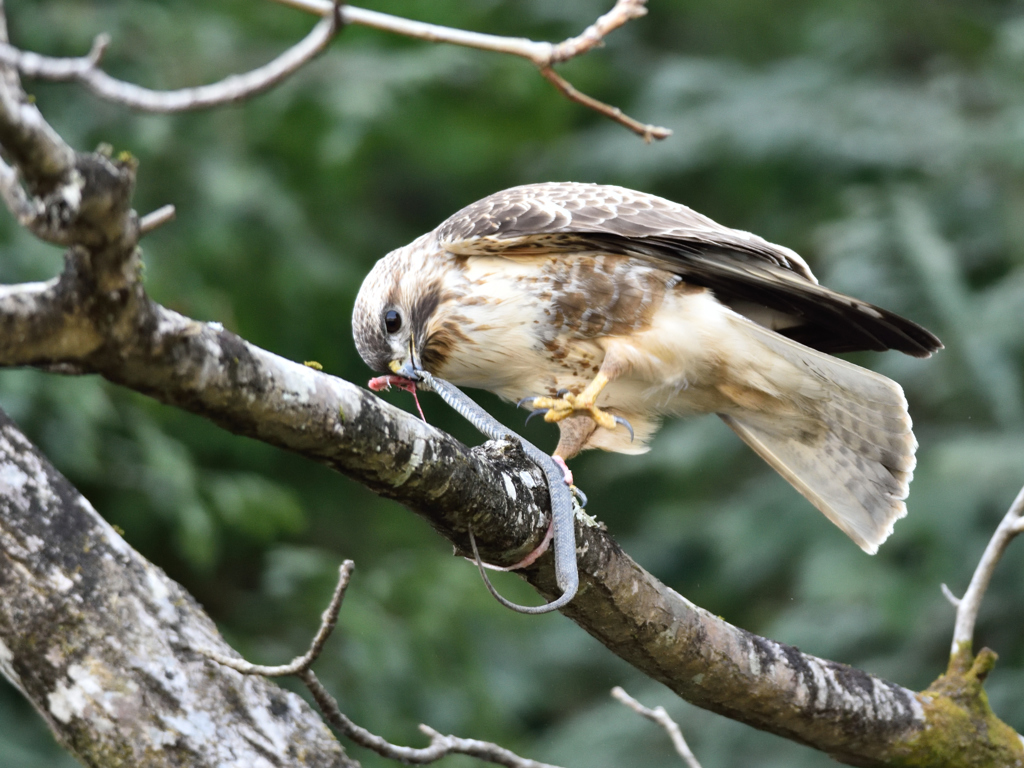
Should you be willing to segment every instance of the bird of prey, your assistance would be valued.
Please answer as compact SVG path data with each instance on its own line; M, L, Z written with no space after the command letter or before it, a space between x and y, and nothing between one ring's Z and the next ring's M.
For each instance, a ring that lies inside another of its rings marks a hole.
M359 354L371 368L413 378L422 369L457 385L488 390L508 400L524 402L561 428L555 455L565 460L590 447L625 453L643 453L664 417L714 413L867 553L874 553L906 511L904 502L915 465L916 441L901 386L886 377L840 359L830 353L893 349L924 358L943 346L932 333L903 317L821 286L799 254L746 232L727 228L679 203L625 188L581 183L543 183L510 188L469 205L420 238L382 258L363 282L354 307L353 331Z

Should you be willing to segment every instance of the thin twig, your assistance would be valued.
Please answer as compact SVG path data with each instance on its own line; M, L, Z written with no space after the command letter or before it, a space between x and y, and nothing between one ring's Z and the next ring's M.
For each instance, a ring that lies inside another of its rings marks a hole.
M970 649L973 641L973 635L979 609L995 568L1010 541L1024 529L1024 488L1022 488L990 540L976 568L968 588L957 606L957 613L951 649L951 653L954 657L963 649Z
M546 65L561 63L603 44L603 38L632 19L640 18L647 14L646 0L617 0L615 6L579 35L568 39L554 46ZM540 66L545 66L539 62L535 62Z
M371 750L384 757L412 764L426 764L434 762L450 754L463 754L509 768L557 768L548 764L520 757L514 753L493 743L441 734L428 726L420 725L420 730L431 739L430 747L416 748L397 746L357 725L341 712L334 698L330 695L311 670L306 670L298 675L309 690L329 723L357 744Z
M626 127L643 138L646 143L650 143L654 139L660 140L668 137L673 133L670 129L640 122L623 113L620 109L600 101L581 92L565 79L559 75L550 67L541 67L539 71L543 77L553 84L568 99L600 113Z
M403 36L432 42L445 43L525 57L539 66L550 61L554 47L551 43L531 41L527 39L492 35L436 25L360 8L346 4L340 11L342 24L363 26ZM316 15L324 15L330 11L330 0L276 0L276 2Z
M943 595L954 608L960 607L961 599L956 596L944 582L940 586Z
M310 667L320 655L327 640L335 627L340 609L354 566L354 562L346 559L339 568L339 579L329 604L321 616L321 624L307 652L301 656L294 658L289 664L274 666L256 665L240 658L230 657L205 649L195 649L201 654L221 664L244 674L272 677L299 675Z
M689 768L701 768L700 764L688 746L677 723L669 716L664 708L660 706L650 709L641 704L627 693L621 687L615 686L610 694L619 701L637 713L661 726L668 734L676 751L686 762Z
M146 235L174 219L176 215L176 210L174 205L167 204L142 217L139 223L140 235Z
M196 649L197 653L245 675L257 675L269 677L296 676L306 685L328 722L352 741L387 758L415 764L431 763L451 754L463 754L509 768L553 768L557 767L520 757L511 751L492 743L442 734L425 725L420 725L420 730L430 738L430 746L423 748L402 747L391 743L354 723L340 709L335 699L320 682L311 667L320 655L335 626L354 565L350 559L340 565L338 582L329 604L322 615L320 626L307 652L284 665L270 666L253 664L239 657L231 657L206 649Z
M145 112L170 113L210 108L244 100L267 90L287 78L319 54L335 36L341 27L340 0L325 3L324 17L305 38L266 65L239 75L232 75L216 83L198 87L169 91L158 91L122 81L112 77L98 67L110 39L104 34L97 37L89 54L78 58L54 58L20 50L8 44L0 44L0 62L15 66L26 77L62 82L78 82L100 98Z
M603 43L604 37L630 20L646 15L645 0L617 0L615 6L579 35L556 44L473 32L435 25L346 5L340 11L343 23L364 26L430 42L445 43L517 56L529 60L566 97L615 121L641 136L646 141L667 138L673 132L666 128L642 123L624 114L621 110L582 93L552 70L552 66L584 53ZM315 14L323 14L329 11L328 0L275 0L279 3Z

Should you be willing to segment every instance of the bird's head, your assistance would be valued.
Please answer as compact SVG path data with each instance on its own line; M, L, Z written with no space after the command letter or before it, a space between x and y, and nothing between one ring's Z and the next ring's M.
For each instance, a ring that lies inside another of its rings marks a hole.
M428 327L440 301L442 291L439 282L431 274L430 259L425 259L419 241L392 252L378 262L364 280L356 299L353 314L353 335L359 354L370 368L379 372L394 373L416 381L424 365L423 352L428 340Z

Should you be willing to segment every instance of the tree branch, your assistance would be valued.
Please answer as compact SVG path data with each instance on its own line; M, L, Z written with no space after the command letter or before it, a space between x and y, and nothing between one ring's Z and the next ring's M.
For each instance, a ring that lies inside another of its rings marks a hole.
M512 444L488 444L471 450L411 415L390 406L358 387L256 348L215 325L197 323L151 303L152 316L132 324L141 331L132 346L85 355L82 364L136 390L207 417L238 434L252 436L326 464L416 511L465 553L469 525L480 535L488 561L514 563L537 544L546 526L547 494L540 471ZM602 531L577 525L581 586L577 598L562 611L618 655L694 704L864 765L881 765L896 748L925 731L929 717L915 693L844 665L819 659L732 626L690 603L639 567ZM558 593L550 555L545 555L523 573L548 599ZM5 345L0 361L11 360L12 345Z
M654 139L665 139L672 133L668 129L642 123L623 113L618 107L614 107L591 97L575 88L570 82L556 73L552 67L544 66L539 69L542 76L550 82L567 98L588 108L598 112L623 125L639 135L648 143Z
M956 602L957 612L950 656L956 656L965 652L970 655L973 642L973 636L979 610L993 573L1005 550L1011 541L1024 530L1024 487L1013 502L991 538L978 564L965 594Z
M611 695L619 701L637 713L662 727L669 736L677 753L686 763L689 768L701 768L700 764L689 747L678 725L668 714L664 708L660 706L654 709L647 708L631 696L623 689L618 686L612 689Z
M449 44L516 56L530 61L566 97L615 121L647 140L668 138L673 132L667 128L642 123L626 115L619 109L580 92L553 71L552 66L587 52L602 43L605 36L633 19L646 15L646 0L617 0L615 6L579 35L556 44L466 31L417 21L347 5L343 6L340 12L343 23L364 26L395 34L431 42ZM275 0L280 3L321 16L329 11L328 0Z
M346 560L340 568L339 579L328 607L323 613L321 623L308 651L288 664L275 666L256 665L242 659L199 648L197 652L242 674L272 677L297 676L307 687L330 723L354 742L387 758L411 764L428 764L452 754L466 754L487 762L512 768L558 768L554 766L523 758L494 743L442 734L425 725L420 725L420 730L430 738L431 744L425 748L412 748L395 745L354 723L340 709L337 702L320 682L311 668L321 653L326 642L334 628L354 565L351 560Z
M158 209L142 217L139 222L140 237L148 234L174 219L176 215L176 208L172 205L164 205Z
M129 547L0 411L0 582L4 585L0 607L0 670L33 704L61 743L87 765L195 766L295 764L297 747L306 755L304 765L337 768L354 765L317 716L298 696L277 688L264 679L244 676L196 656L190 647L230 650L196 602L179 585ZM217 723L218 727L201 727L201 723Z
M171 113L197 110L239 102L266 91L289 77L323 51L340 30L339 0L326 4L322 19L307 36L268 64L240 75L232 75L214 84L171 91L154 90L115 79L98 67L110 38L105 35L97 36L90 54L79 58L54 58L20 50L8 44L0 44L0 61L17 68L24 76L60 82L77 82L98 97L139 111L155 113Z
M110 40L108 35L98 35L88 55L75 58L50 57L21 50L5 42L0 43L0 62L15 68L27 77L52 81L79 83L99 98L140 111L154 113L172 113L198 110L239 102L266 91L286 79L324 50L344 25L357 24L427 41L447 43L518 56L530 60L566 97L619 123L649 141L670 137L670 129L639 122L618 109L580 92L553 71L552 66L584 53L602 43L604 36L631 20L646 15L645 0L618 0L615 6L580 35L555 44L476 33L428 24L342 4L341 0L276 0L282 3L324 17L304 39L264 66L208 85L169 91L154 90L113 78L99 67Z

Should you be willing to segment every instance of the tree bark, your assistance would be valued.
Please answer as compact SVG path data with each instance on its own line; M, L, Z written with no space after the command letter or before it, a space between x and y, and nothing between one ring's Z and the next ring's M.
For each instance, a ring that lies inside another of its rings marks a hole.
M240 675L195 653L197 647L232 653L208 617L185 590L133 550L27 440L5 414L0 412L0 637L0 670L33 704L60 742L85 765L210 766L312 766L323 768L353 765L329 730L301 698L261 678Z

